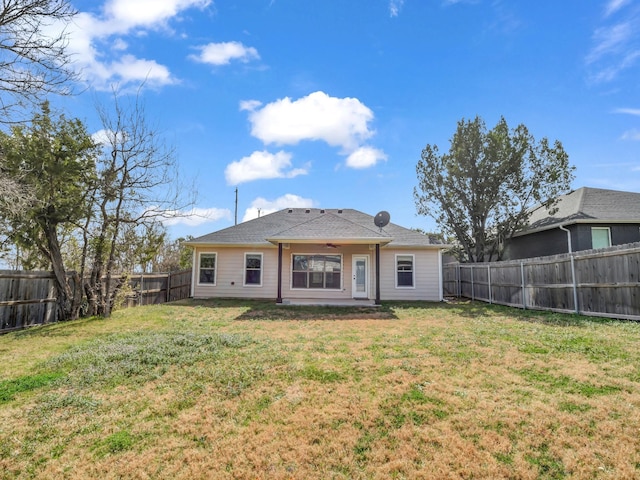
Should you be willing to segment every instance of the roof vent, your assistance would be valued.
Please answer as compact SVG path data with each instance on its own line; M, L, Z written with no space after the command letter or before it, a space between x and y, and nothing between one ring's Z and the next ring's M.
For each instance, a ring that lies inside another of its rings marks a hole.
M341 210L340 208L337 212L338 214L342 214L343 212L342 208Z
M288 209L288 213L293 213L293 209Z
M319 211L321 212L319 213L324 214L325 212L325 210L323 209Z
M307 209L306 208L305 213L310 213L310 211L311 210Z

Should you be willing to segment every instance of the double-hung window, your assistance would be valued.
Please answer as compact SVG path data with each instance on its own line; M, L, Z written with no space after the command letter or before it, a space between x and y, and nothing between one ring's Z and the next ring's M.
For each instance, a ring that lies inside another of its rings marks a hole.
M592 248L594 249L610 247L611 245L611 233L609 227L591 227L592 243Z
M200 284L215 285L216 281L216 273L217 253L201 253L199 257L199 272L198 283Z
M413 288L415 284L414 272L415 268L414 255L396 255L396 288Z
M339 255L297 255L293 255L292 270L292 288L297 289L341 289L341 273L342 257Z
M262 275L263 255L260 253L245 253L244 257L245 261L244 270L245 270L244 277L244 286L262 286Z

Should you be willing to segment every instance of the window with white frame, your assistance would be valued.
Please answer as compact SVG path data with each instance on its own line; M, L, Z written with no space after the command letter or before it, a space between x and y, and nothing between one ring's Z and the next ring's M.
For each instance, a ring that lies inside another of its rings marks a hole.
M244 286L262 286L262 273L263 257L262 253L245 253L245 265Z
M199 259L199 272L198 283L201 284L215 285L216 281L216 273L217 253L201 253Z
M611 245L611 233L609 227L591 227L592 244L592 248L594 249L610 247Z
M341 275L342 255L300 255L296 254L292 256L292 288L297 289L341 289Z
M415 284L414 279L414 255L401 255L399 253L396 257L396 288L413 288Z

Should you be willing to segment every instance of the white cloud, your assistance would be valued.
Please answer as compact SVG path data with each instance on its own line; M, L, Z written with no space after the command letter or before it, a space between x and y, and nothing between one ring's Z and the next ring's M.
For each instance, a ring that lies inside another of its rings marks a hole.
M619 108L614 110L614 113L627 114L636 116L640 116L640 109L636 108Z
M286 194L272 201L269 201L261 197L256 198L248 209L246 209L242 222L250 220L287 208L309 208L314 207L315 203L312 199L308 199L292 194Z
M105 145L110 144L110 138L114 137L113 136L113 132L103 129L100 130L92 134L91 136L93 140L96 144Z
M118 25L120 29L128 30L132 28L151 28L164 25L166 21L176 16L182 11L191 8L198 8L203 9L211 4L211 0L138 0L134 1L128 0L110 0L105 5L104 10L105 16L110 23Z
M353 151L365 140L376 133L368 127L374 117L373 112L356 98L340 98L332 97L321 91L317 91L297 100L293 101L288 97L270 103L259 109L251 110L249 117L252 126L251 131L252 135L267 144L294 145L304 140L322 140L332 146L340 146L345 151Z
M585 58L585 63L590 69L590 80L596 83L602 83L614 81L620 74L636 66L640 58L640 48L638 44L640 40L640 17L637 10L632 9L614 22L610 22L601 26L594 31L591 49ZM627 2L618 0L608 2L605 18L615 12L619 12Z
M283 151L273 154L266 151L255 151L250 156L245 157L238 161L230 163L225 170L225 177L229 185L237 185L242 183L260 179L285 178L292 178L299 175L307 174L309 170L300 168L292 169L291 154Z
M191 210L184 212L173 211L171 212L166 212L167 218L162 219L163 224L167 226L179 225L182 224L188 226L196 226L217 221L223 219L231 219L231 212L229 209L209 208L192 208Z
M622 134L621 139L623 140L640 141L640 130L636 129L633 129L626 131Z
M346 164L348 167L356 169L362 169L371 167L380 161L387 161L387 155L381 150L366 146L363 146L354 151L347 157Z
M91 135L92 140L97 144L102 146L107 147L114 145L114 143L122 143L123 139L124 132L120 132L117 134L112 130L101 129L97 131Z
M607 4L605 8L605 16L609 16L613 14L621 9L630 2L628 1L630 0L610 0Z
M404 0L390 0L389 6L390 16L393 17L397 17L404 4Z
M256 49L252 47L247 47L239 42L225 42L221 43L211 43L196 48L201 52L197 55L190 55L189 58L199 62L218 66L228 64L233 60L237 60L245 63L250 61L259 59L260 57Z
M108 0L104 6L100 15L84 12L80 12L66 30L69 50L84 79L92 84L97 90L109 90L114 83L124 88L131 83L139 84L144 81L148 86L157 87L178 83L176 79L168 68L152 59L139 59L127 52L128 44L124 37L144 34L150 30L167 29L168 22L184 11L193 8L203 9L212 4L211 0Z
M257 100L246 100L240 102L240 111L253 111L260 107L263 103Z
M179 82L171 74L168 68L152 60L138 59L131 55L124 55L120 61L109 64L109 69L111 73L111 78L123 83L133 82L140 84L145 82L152 86L170 85Z

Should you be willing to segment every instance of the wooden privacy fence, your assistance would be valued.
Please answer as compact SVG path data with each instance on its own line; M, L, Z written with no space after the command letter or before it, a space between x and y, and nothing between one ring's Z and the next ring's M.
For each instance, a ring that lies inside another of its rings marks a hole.
M0 333L40 324L49 323L57 321L56 292L54 285L54 278L51 272L36 272L0 270ZM129 307L141 305L156 304L179 300L190 297L191 283L191 269L177 272L154 274L135 274L129 276L129 290L122 306Z
M134 306L165 303L190 297L191 283L191 270L178 271L180 272L151 274L137 274L129 276L129 284L131 291L127 296L125 306L130 307Z
M443 284L445 296L456 296L527 309L533 309L635 320L640 320L640 242L602 249L513 261L469 264L448 264L443 266Z
M0 270L0 332L18 329L33 325L52 322L56 321L56 294L53 279L53 274L49 272L10 271Z

